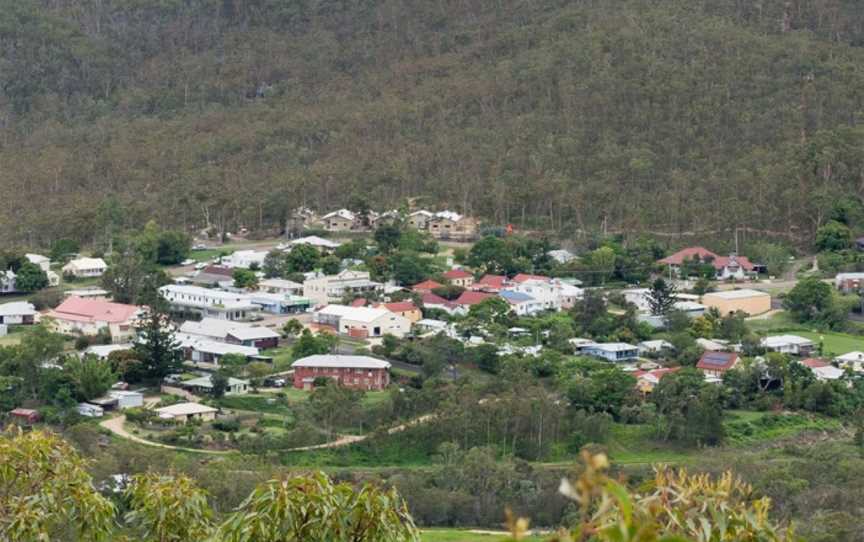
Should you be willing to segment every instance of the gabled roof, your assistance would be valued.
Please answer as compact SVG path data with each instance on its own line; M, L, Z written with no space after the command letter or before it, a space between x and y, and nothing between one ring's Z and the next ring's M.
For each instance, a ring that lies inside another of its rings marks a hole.
M713 264L716 269L720 270L726 267L738 265L743 269L747 271L752 271L755 267L746 256L729 255L731 256L722 256L715 258Z
M427 293L422 295L421 300L424 305L454 305L453 303L446 299L433 293Z
M704 261L707 258L717 259L717 254L701 246L696 246L683 249L665 258L661 259L658 263L669 265L681 265L686 260L691 260L698 256L700 260Z
M703 370L718 371L725 371L735 366L739 358L738 353L731 352L706 351L702 355L697 363L696 367Z
M786 335L767 336L761 339L761 345L767 348L775 348L789 345L810 346L814 344L812 340L795 335L786 334Z
M407 312L417 310L417 307L410 301L404 301L400 302L397 302L380 304L375 307L381 307L391 312Z
M412 291L430 291L434 289L443 287L443 285L433 280L427 280L412 286Z
M500 275L486 274L474 283L474 288L479 289L500 290L504 288L504 285L507 279L506 276Z
M457 279L470 278L474 276L462 269L452 269L442 274L442 277L449 280Z
M829 366L831 365L825 360L820 359L816 358L808 358L799 362L803 365L812 369L817 368Z
M331 304L318 311L319 314L334 316L360 322L373 322L384 316L387 316L390 312L382 308L354 307L343 305Z
M186 402L188 403L180 403L155 409L157 413L170 416L190 415L217 412L217 409L197 403Z
M540 275L536 275L520 273L513 277L512 281L516 283L522 283L527 281L534 280L544 282L548 282L551 280L550 277Z
M321 248L325 248L334 249L339 247L340 243L336 242L317 236L308 236L292 240L288 244L293 247L294 246L306 244Z
M354 213L346 209L341 209L328 213L323 216L322 219L327 219L335 217L342 218L346 220L353 221L357 218Z
M59 319L81 321L89 321L113 323L120 323L128 321L141 309L137 306L110 302L100 299L71 296L50 313L51 317Z
M457 305L469 306L477 304L489 298L494 297L493 294L483 292L471 291L464 291L454 303Z
M36 315L35 305L25 301L20 301L18 302L13 302L2 304L0 304L0 316Z
M344 368L377 369L385 369L391 367L391 363L367 356L343 355L313 355L299 359L292 364L292 367Z

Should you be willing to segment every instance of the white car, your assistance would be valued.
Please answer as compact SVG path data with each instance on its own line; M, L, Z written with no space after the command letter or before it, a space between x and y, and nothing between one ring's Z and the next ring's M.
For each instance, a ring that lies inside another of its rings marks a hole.
M201 270L208 266L207 265L207 264L203 262L200 262L196 264L194 268L197 270Z
M196 263L196 260L191 259L187 259L181 262L182 267L183 266L187 266L192 265Z

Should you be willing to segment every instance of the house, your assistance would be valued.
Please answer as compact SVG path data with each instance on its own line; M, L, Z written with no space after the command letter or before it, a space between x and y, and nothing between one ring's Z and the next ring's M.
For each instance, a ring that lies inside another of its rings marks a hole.
M678 371L681 367L676 367L672 368L661 368L648 371L639 370L632 373L632 374L637 380L636 388L643 393L651 393L663 377L671 373Z
M525 293L509 290L501 291L499 296L508 302L516 315L521 316L530 316L546 310L543 304L531 296Z
M91 258L83 257L69 261L62 269L63 274L79 278L86 278L101 277L107 269L107 263L101 258Z
M476 220L451 211L442 211L436 213L427 220L427 228L431 235L436 239L460 241L469 241L477 237L478 224Z
M401 221L401 213L397 210L390 210L380 213L382 214L373 214L370 218L370 223L373 228L378 228L384 225L388 225L398 223Z
M560 264L565 264L570 262L577 258L574 254L569 251L565 249L558 249L547 252L547 255L555 261Z
M24 408L15 408L8 413L12 421L26 425L31 425L40 421L41 417L38 411L36 410Z
M179 331L185 334L199 336L206 339L225 343L265 349L277 347L280 335L269 328L250 324L210 318L205 318L200 321L186 321L180 326Z
M313 322L319 325L332 327L339 333L359 338L378 337L388 334L401 338L409 333L412 323L408 318L381 308L355 307L331 304L313 313Z
M10 269L6 270L0 270L0 294L14 293L17 292L16 285L16 281L17 275Z
M383 291L384 287L382 283L371 281L369 272L350 270L345 270L335 275L331 275L308 279L303 283L303 296L309 299L316 305L325 305L331 303L339 303L346 295L363 296Z
M108 291L100 288L90 287L91 288L86 288L67 290L62 293L66 297L78 297L88 299L97 299L108 300L110 295Z
M11 325L31 325L39 322L39 315L33 304L25 301L15 302L0 304L0 324Z
M254 292L249 294L251 302L260 308L262 312L279 315L288 314L293 314L305 312L311 307L312 301L308 298L302 296L288 295L269 293Z
M322 226L325 230L332 231L349 231L359 229L360 223L357 216L352 212L346 209L341 209L327 214L321 217Z
M839 356L833 359L842 367L849 368L856 372L864 372L864 352L854 351Z
M411 213L408 216L407 222L409 226L419 230L428 230L430 220L434 217L433 213L426 210L419 210Z
M669 342L665 340L647 340L637 344L640 354L656 354L675 350L674 346Z
M810 358L801 361L800 363L811 370L817 380L823 381L838 380L844 376L845 372L844 370L833 366L825 360Z
M551 278L546 276L523 273L518 273L511 279L511 283L520 284L527 281L532 281L547 282L551 281Z
M632 345L625 343L594 343L581 348L581 352L585 355L593 356L602 358L612 362L630 361L637 360L639 351L637 346Z
M245 250L240 250L233 253L228 257L223 257L221 261L222 265L232 269L239 268L246 269L250 269L254 268L259 269L263 267L264 261L268 253L267 251Z
M864 273L860 272L855 272L853 273L838 273L835 277L834 282L836 288L846 293L855 292L860 291L864 282Z
M221 265L208 265L189 278L189 282L195 285L207 287L212 287L233 286L233 269L229 267Z
M453 302L458 306L468 308L485 300L496 296L490 293L471 291L465 291Z
M412 287L412 291L420 293L431 293L435 289L444 287L444 285L437 282L433 280L427 280L420 283L416 284Z
M177 312L194 314L206 318L212 318L235 321L247 320L256 317L260 307L252 303L250 295L203 288L195 286L173 284L160 287L159 291L163 298L170 304L173 311Z
M474 276L462 269L452 269L442 274L442 276L450 285L465 288L470 288L474 283Z
M771 296L767 293L750 289L739 289L726 291L714 292L703 295L701 300L701 304L709 308L716 308L722 316L733 314L740 311L747 315L755 315L764 313L771 310Z
M309 245L314 247L323 252L331 252L338 248L341 244L318 236L307 236L301 238L295 239L288 242L288 250L296 246L303 245Z
M101 407L93 404L85 403L79 403L77 406L77 411L79 415L86 417L102 417L104 414L104 409Z
M413 324L422 319L422 312L411 300L407 301L387 303L376 305L375 308L383 308L390 312L398 314L406 318Z
M568 310L574 307L578 301L584 297L584 290L572 283L561 279L553 279L551 283L555 289L555 294L558 298L559 309Z
M259 281L259 290L268 293L297 296L302 295L303 289L303 284L288 280L271 278Z
M181 387L193 393L203 393L212 394L213 390L212 375L207 375L200 377L184 381L180 383ZM249 381L230 377L228 379L225 395L240 395L248 393L250 385Z
M108 394L109 397L117 400L117 406L120 409L144 407L144 397L143 393L135 391L119 390L111 390Z
M160 418L165 419L173 420L184 424L191 420L210 421L214 420L218 411L217 409L201 404L189 402L185 402L154 409Z
M445 321L432 319L422 319L415 323L414 328L421 334L429 333L434 334L443 333L448 336L455 336L455 331L452 325Z
M421 300L424 309L432 309L441 310L449 314L465 313L467 309L438 295L431 293L422 294Z
M69 335L74 334L94 336L104 329L108 331L113 343L127 343L132 342L136 335L135 325L141 313L140 306L109 302L101 299L87 299L74 296L66 299L57 307L47 314L51 319L51 325L56 332Z
M731 352L707 351L702 354L695 368L701 369L706 375L717 377L721 377L727 371L736 366L740 359L737 353Z
M762 338L760 342L761 346L771 351L799 356L809 356L815 348L814 342L809 339L795 335L787 335L770 336Z
M134 346L130 343L119 343L121 344L99 345L93 345L84 350L84 354L94 356L101 360L105 360L114 352L132 350Z
M316 378L331 378L344 387L366 390L382 390L389 386L390 380L389 370L391 363L366 356L340 355L314 355L299 359L292 364L294 371L294 388L310 390Z
M744 256L733 255L722 257L707 249L698 246L684 249L658 261L660 265L668 266L675 274L680 273L682 266L688 261L697 261L711 264L715 270L715 278L719 280L735 279L742 280L753 274L755 266Z
M52 287L58 286L60 282L60 278L58 274L52 270L50 265L51 263L49 258L38 254L29 253L25 254L25 258L31 263L38 266L41 270L45 272L48 279L49 286Z
M497 293L504 289L507 282L507 276L499 275L486 274L473 284L472 289L489 293Z
M222 358L226 355L232 355L241 356L247 359L260 359L258 347L240 345L210 339L197 335L192 335L184 333L176 333L175 338L184 353L184 358L194 365L214 366L218 367Z

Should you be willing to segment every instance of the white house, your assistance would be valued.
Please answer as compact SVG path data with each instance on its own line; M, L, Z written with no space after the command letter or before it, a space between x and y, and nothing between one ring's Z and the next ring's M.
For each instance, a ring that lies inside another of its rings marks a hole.
M771 351L788 354L805 356L811 354L815 347L814 342L806 338L795 335L778 335L765 337L760 342L761 346Z
M176 333L175 338L184 352L186 359L196 365L202 364L207 365L219 366L221 358L227 355L237 355L249 359L259 356L259 349L255 347L229 343L208 339L200 336L183 333Z
M292 296L302 295L303 289L303 284L288 280L271 278L259 281L259 289L264 292L285 295L294 295Z
M548 256L557 262L561 264L565 264L577 258L575 255L569 251L565 249L558 249L556 250L552 250L546 253Z
M816 379L822 381L837 380L843 377L845 371L822 360L818 359L807 359L800 362L806 367L810 368Z
M82 257L69 261L62 269L63 275L70 275L77 278L86 278L101 277L107 269L107 263L101 258L94 258Z
M104 409L99 406L87 403L79 403L77 407L77 411L79 415L86 417L102 417L104 414Z
M163 298L171 304L173 310L192 313L212 318L236 321L248 320L256 316L258 312L258 306L252 303L250 295L209 289L195 286L173 284L160 287L159 291Z
M244 250L236 251L228 257L222 258L222 265L232 268L236 268L249 269L253 267L261 268L268 253L267 251Z
M403 337L409 333L411 328L411 320L401 315L381 308L355 307L331 304L313 313L313 321L319 325L332 326L340 333L362 338L371 337L378 337L388 334L398 337Z
M212 393L213 388L212 375L208 375L185 381L180 384L184 389L188 389L194 393L197 392ZM241 395L247 393L250 385L249 381L235 378L229 376L227 384L226 395Z
M853 351L834 358L834 360L842 367L847 367L856 372L860 372L864 371L864 352L857 351Z
M0 270L0 294L13 293L17 292L16 287L16 274L10 269L8 270Z
M117 390L113 390L108 393L109 397L117 400L117 407L120 409L135 408L144 406L144 398L143 393L135 391Z
M37 254L28 253L24 255L30 263L38 266L41 270L45 272L49 283L50 287L59 286L60 278L58 274L51 270L50 263L50 258Z
M280 335L271 329L246 323L210 318L205 318L200 321L187 321L182 324L179 331L186 334L198 336L210 340L255 347L261 349L277 347Z
M303 285L303 296L311 300L316 304L339 303L346 294L355 294L359 295L382 291L383 284L370 280L370 273L363 271L345 270L335 275L331 275L312 278L306 280Z
M217 409L201 404L188 402L186 403L180 403L156 409L155 411L160 418L176 420L181 423L185 423L190 420L196 419L204 421L210 421L216 418Z
M38 323L39 319L39 315L34 305L28 302L22 301L20 302L11 302L0 305L0 324L11 325L28 325Z
M500 297L507 301L510 305L514 313L520 316L526 316L533 315L546 310L545 305L527 293L509 290L500 292Z
M625 343L596 343L596 344L585 346L582 350L583 354L599 357L613 362L630 361L638 359L639 347Z
M287 249L290 249L296 246L303 245L310 245L320 250L327 251L332 251L339 247L341 243L333 241L317 236L308 236L292 240L287 245Z

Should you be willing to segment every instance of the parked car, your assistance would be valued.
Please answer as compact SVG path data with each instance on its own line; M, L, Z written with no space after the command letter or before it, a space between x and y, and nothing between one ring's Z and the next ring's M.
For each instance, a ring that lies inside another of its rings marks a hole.
M265 380L265 385L268 387L286 387L287 382L284 378L278 377L280 378L269 378Z
M192 246L192 250L206 250L209 248L204 244L196 244Z
M196 270L201 270L208 266L207 265L207 264L203 262L200 262L194 266Z
M163 378L163 382L167 384L177 384L183 381L181 375L177 374L169 374Z
M190 259L185 259L187 260L183 260L181 263L182 266L187 266L192 265L196 263L196 260Z

